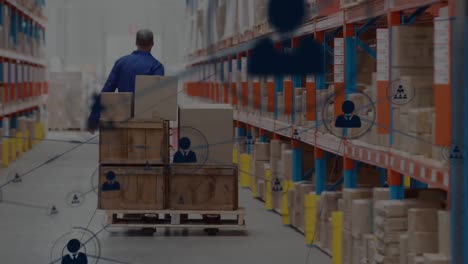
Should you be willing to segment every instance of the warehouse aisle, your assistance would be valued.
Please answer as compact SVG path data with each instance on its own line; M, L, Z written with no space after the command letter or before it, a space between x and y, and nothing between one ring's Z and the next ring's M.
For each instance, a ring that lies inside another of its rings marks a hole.
M104 217L102 211L96 211L96 197L91 184L97 180L93 174L97 167L97 140L88 134L64 133L50 133L49 138L56 141L43 141L7 170L1 170L0 184L7 183L18 170L21 175L47 161L51 162L25 176L20 183L9 183L2 188L0 208L0 254L3 263L50 263L56 260L55 253L66 245L54 245L55 241L74 227L87 227L97 235L100 246L100 263L187 263L196 264L219 263L268 263L272 264L297 263L331 263L331 259L317 250L309 250L304 244L304 237L291 229L281 226L280 217L264 210L263 203L252 199L249 191L244 190L240 192L240 204L247 208L247 217L248 235L243 235L236 232L224 232L216 237L206 236L203 232L191 231L188 237L182 236L181 232L174 231L170 236L159 230L154 237L145 236L139 231L103 230L102 225ZM78 205L67 205L67 197L75 192L87 193L83 202ZM90 140L89 144L79 146L61 141L73 140L77 141ZM73 147L77 148L56 159L51 159ZM49 215L53 205L59 210L58 214ZM305 260L310 252L309 261Z

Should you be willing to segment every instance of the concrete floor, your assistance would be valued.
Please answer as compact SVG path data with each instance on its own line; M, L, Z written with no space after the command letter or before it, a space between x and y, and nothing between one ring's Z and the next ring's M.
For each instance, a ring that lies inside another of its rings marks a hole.
M91 176L97 167L98 149L96 144L88 144L77 148L63 156L25 176L20 183L9 183L2 188L0 208L0 264L25 263L60 263L61 253L70 235L65 235L74 229L74 235L90 238L90 242L85 246L89 256L100 255L99 261L91 257L88 263L183 263L198 264L221 263L225 264L254 263L285 264L319 263L324 264L331 263L331 259L316 249L309 249L304 244L304 237L290 228L282 226L279 215L264 210L264 204L251 198L249 191L240 190L240 204L247 209L247 233L224 232L215 237L210 237L199 231L190 231L189 236L185 237L177 230L168 235L160 232L154 236L147 236L136 230L102 230L104 215L102 211L96 210L97 198L91 187L97 179ZM0 185L7 182L17 170L22 174L57 155L77 145L56 141L44 141L25 154L7 169L0 170ZM85 140L90 138L90 134L66 133L50 133L48 137L54 140ZM80 207L71 207L67 205L66 198L73 191L88 193ZM83 234L75 227L86 227L97 235L97 239L88 234ZM50 209L54 204L60 212L54 215L49 215Z

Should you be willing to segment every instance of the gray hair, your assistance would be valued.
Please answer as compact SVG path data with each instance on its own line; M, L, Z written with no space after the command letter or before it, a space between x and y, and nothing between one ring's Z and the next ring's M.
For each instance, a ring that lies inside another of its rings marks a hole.
M136 45L138 46L145 47L154 46L153 33L151 30L146 29L142 29L138 31L136 35Z

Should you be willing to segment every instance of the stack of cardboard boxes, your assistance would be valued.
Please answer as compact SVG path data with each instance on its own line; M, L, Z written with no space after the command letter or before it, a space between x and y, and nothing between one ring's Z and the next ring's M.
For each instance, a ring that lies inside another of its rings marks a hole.
M329 191L321 193L318 203L316 212L318 221L315 229L317 234L314 239L314 243L316 242L324 249L331 252L332 246L332 229L331 216L333 212L338 210L338 200L342 198L342 192L327 192Z
M107 210L160 210L164 209L187 210L236 210L238 205L237 170L232 166L233 132L230 126L232 121L232 108L222 105L190 105L182 107L177 112L177 80L169 77L164 78L156 76L137 76L135 95L124 93L102 93L101 98L102 111L101 116L99 197L99 208ZM169 147L169 120L178 120L179 124L175 133L179 140L171 165Z
M409 248L411 248L410 244L413 245L414 250L418 251L419 241L410 241L409 236L412 234L408 234L408 238L405 237L401 238L401 235L405 235L408 230L408 211L413 208L438 208L439 204L422 200L412 199L398 201L396 200L387 200L377 201L374 207L374 224L375 228L374 232L376 239L375 247L377 252L374 256L374 261L378 263L399 263L402 258L402 253L400 248L404 248L407 243ZM405 244L402 246L401 243Z
M270 182L269 186L271 186L272 203L273 209L278 209L280 206L278 201L280 200L282 195L284 183L284 163L281 158L282 158L282 154L281 150L282 146L282 142L279 140L270 140L270 161L269 166L271 174Z
M261 181L265 182L265 165L270 164L270 143L256 142L254 146L254 151L252 163L253 165L252 167L253 171L251 174L251 186L255 196L260 197L257 186L258 182Z
M290 224L298 230L304 233L305 227L305 196L311 192L315 191L315 185L311 182L304 181L302 182L298 182L294 183L294 189L289 191L288 196L289 207L288 211L289 211Z

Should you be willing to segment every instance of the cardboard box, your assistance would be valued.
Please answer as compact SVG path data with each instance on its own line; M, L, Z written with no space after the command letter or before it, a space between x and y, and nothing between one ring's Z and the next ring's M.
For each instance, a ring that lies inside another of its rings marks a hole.
M434 59L434 27L406 26L396 26L391 28L392 32L391 44L392 50L392 67L433 67Z
M253 176L252 178L260 179L264 180L265 178L265 171L264 167L266 163L263 161L255 161L255 170L252 176Z
M431 134L433 133L432 128L433 124L433 120L432 116L434 113L434 108L418 108L414 109L409 109L408 112L408 124L407 122L409 132L416 133L424 133Z
M439 212L438 210L438 247L439 253L448 256L452 255L451 254L451 241L450 236L451 232L450 225L450 211L444 211L440 210Z
M413 208L408 210L408 232L438 232L438 213L437 209L425 209Z
M399 243L400 238L400 234L401 235L406 233L406 231L396 231L386 232L380 229L376 229L375 231L374 229L374 234L378 240L385 244L398 243Z
M109 167L105 166L100 166L99 175L98 208L104 210L159 210L164 208L165 190L164 176L162 167L129 167L113 166Z
M417 255L410 253L409 252L407 259L407 264L425 264L424 261L424 257L422 256Z
M130 120L133 116L133 93L101 93L100 100L102 110L100 114L100 121L126 121Z
M282 152L282 157L283 165L284 165L282 174L284 175L285 179L290 180L292 180L292 169L293 167L292 162L293 164L292 155L292 151L290 150L285 150L283 151Z
M269 143L257 142L255 145L254 157L256 161L269 161L270 159L270 145Z
M384 200L376 202L374 208L374 215L379 215L385 217L392 218L396 218L407 217L408 211L411 208L438 208L441 206L436 204L428 202L412 199L407 199L405 200Z
M257 190L258 196L261 200L265 201L266 200L265 197L265 181L263 180L257 180Z
M114 164L128 164L132 165L159 164L164 164L168 162L169 155L168 136L168 126L167 122L148 122L128 121L126 122L114 122L110 125L107 123L101 123L100 132L100 163L109 165Z
M381 200L390 200L390 189L388 188L373 188L373 198L374 202Z
M425 254L423 255L424 259L424 263L427 264L450 264L451 258L445 255L439 254Z
M178 210L237 210L238 206L238 185L236 168L229 166L210 166L184 165L172 165L169 179L169 209Z
M372 263L381 264L398 264L399 262L399 257L389 257L376 253L374 256L374 262Z
M407 264L408 245L408 235L406 234L400 236L400 264Z
M274 139L270 141L270 156L271 158L275 157L277 158L281 158L281 141L279 140L274 140Z
M408 218L404 217L400 218L387 218L380 216L376 215L378 216L374 216L374 221L375 227L380 229L384 232L401 231L406 231L408 228Z
M390 257L395 258L400 256L400 244L398 243L384 243L378 239L377 238L375 246L376 244L377 253L387 257Z
M331 217L332 213L333 212L338 210L338 200L341 198L342 194L341 192L334 192L326 191L321 193L317 208L317 219L320 219L325 221L329 219Z
M372 234L367 234L363 236L363 251L362 255L365 262L366 263L371 263L374 258L374 254L376 250L375 247L375 236Z
M343 264L352 264L353 254L353 241L351 231L347 230L348 229L343 229L342 232L342 250Z
M409 232L408 235L408 252L417 254L428 253L437 253L438 249L438 233L436 232Z
M220 104L196 104L187 106L180 107L179 128L179 138L185 137L191 140L191 148L195 153L197 157L197 163L204 165L213 165L224 166L232 164L233 134L232 126L233 114L232 106Z
M372 199L359 199L352 201L351 214L351 226L352 234L353 238L361 239L363 234L372 233L372 213L371 215L372 207ZM345 220L348 221L350 220Z
M177 109L178 87L178 79L174 77L167 77L143 75L136 76L135 89L135 105L134 116L135 120L157 120L161 119L174 121L177 120Z

